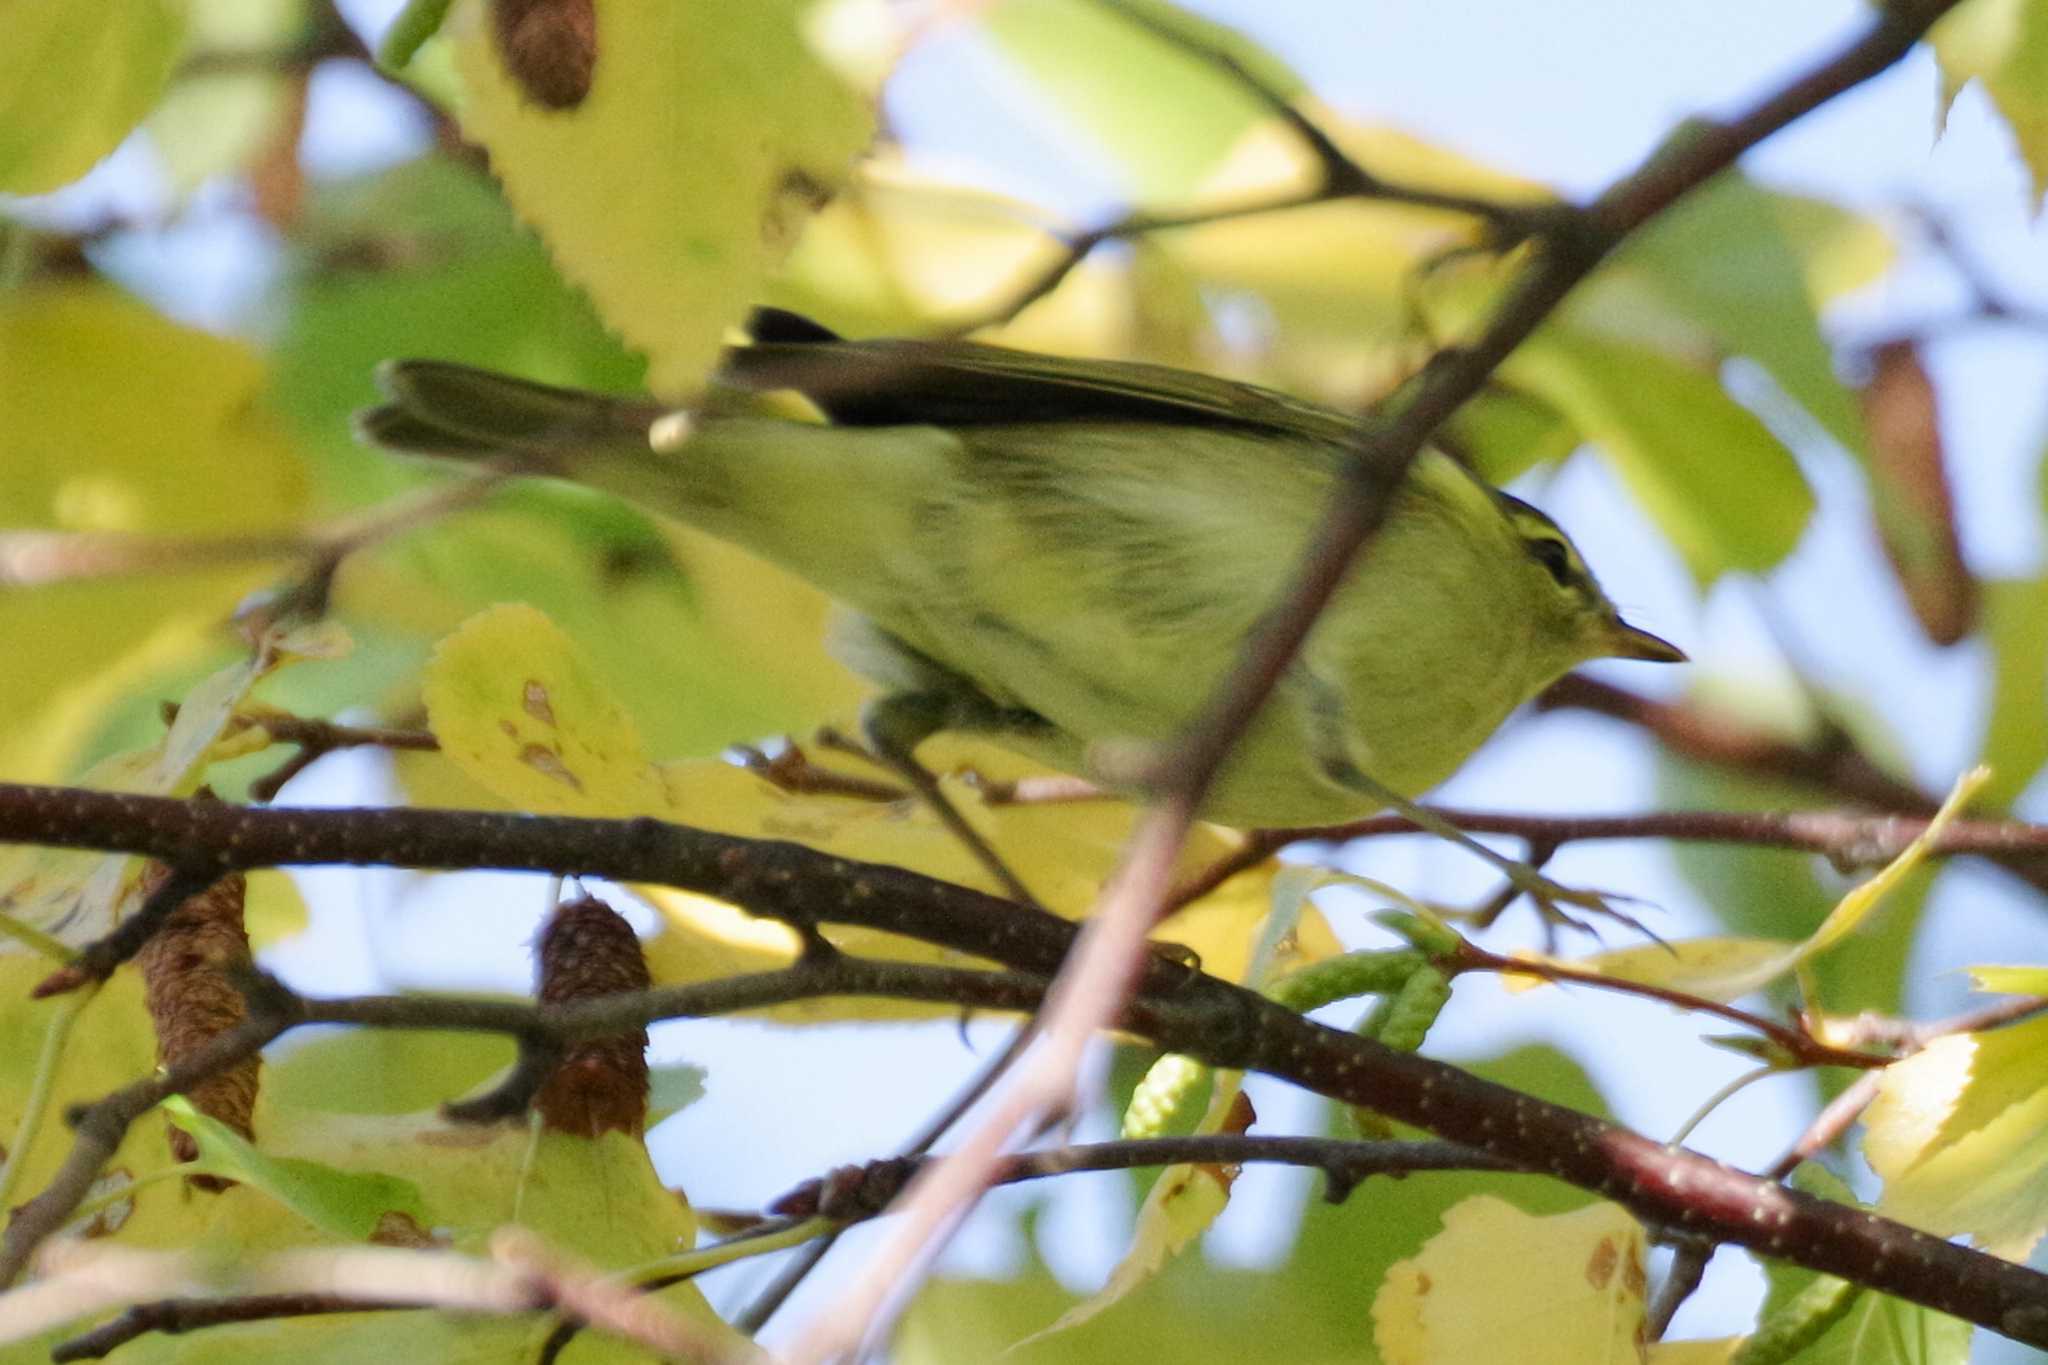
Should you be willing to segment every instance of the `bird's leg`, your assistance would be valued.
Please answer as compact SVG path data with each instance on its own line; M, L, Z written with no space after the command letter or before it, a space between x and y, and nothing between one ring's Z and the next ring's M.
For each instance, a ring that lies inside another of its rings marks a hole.
M915 759L915 748L925 739L953 726L958 698L943 692L892 693L872 700L862 711L861 731L876 758L900 776L956 839L977 859L1011 898L1029 907L1040 908L1035 898L982 835L966 819L944 793L936 777Z
M1341 695L1325 682L1304 673L1308 686L1308 714L1312 717L1317 762L1327 780L1377 802L1423 830L1460 847L1499 870L1515 892L1528 896L1549 921L1585 931L1588 927L1560 907L1568 905L1639 928L1633 918L1612 908L1605 893L1568 887L1548 877L1529 864L1507 856L1482 843L1441 816L1376 781L1349 756Z

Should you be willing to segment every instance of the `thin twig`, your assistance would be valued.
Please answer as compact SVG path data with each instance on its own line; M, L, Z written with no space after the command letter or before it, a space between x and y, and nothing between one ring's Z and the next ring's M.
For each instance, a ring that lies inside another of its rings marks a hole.
M1027 1020L1009 1039L1003 1048L902 1147L897 1159L922 1157L990 1091L1023 1054L1035 1032L1033 1023ZM735 1328L746 1335L755 1337L836 1244L841 1234L836 1231L804 1247L795 1260L734 1319Z
M1833 1066L1865 1070L1883 1068L1898 1059L1895 1055L1859 1051L1830 1044L1797 1027L1790 1026L1721 1001L1675 988L1577 968L1562 963L1494 954L1467 941L1452 957L1439 963L1447 972L1486 971L1506 976L1532 977L1554 983L1571 983L1652 1000L1684 1010L1710 1014L1762 1034L1784 1054L1783 1061L1800 1066Z
M1640 840L1731 844L1820 854L1844 872L1884 865L1927 830L1930 818L1916 815L1873 815L1851 811L1726 812L1684 811L1610 815L1554 816L1433 806L1424 807L1467 833L1511 836L1546 848L1587 841ZM1173 891L1168 908L1179 908L1209 894L1229 878L1258 865L1289 845L1306 841L1337 842L1424 833L1413 822L1396 815L1379 815L1331 826L1263 829L1247 833L1241 846L1191 876ZM2005 863L2048 857L2048 826L2029 822L1959 819L1946 826L1927 847L1929 857L1978 856Z
M185 1298L161 1300L135 1305L116 1317L52 1348L48 1357L53 1363L103 1358L125 1343L152 1333L180 1334L217 1326L341 1313L378 1312L421 1308L420 1304L365 1300L320 1293L278 1293L219 1298Z

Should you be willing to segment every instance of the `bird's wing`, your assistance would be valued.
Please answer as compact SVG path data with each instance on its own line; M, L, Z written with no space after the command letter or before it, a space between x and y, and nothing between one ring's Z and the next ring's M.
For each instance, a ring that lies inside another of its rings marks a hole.
M964 341L845 340L798 316L764 309L753 321L754 343L727 352L721 381L749 391L791 390L804 395L838 424L851 426L922 425L961 427L1085 421L1121 421L1228 428L1302 437L1335 446L1356 438L1357 420L1336 411L1258 386L1142 363L1046 356Z

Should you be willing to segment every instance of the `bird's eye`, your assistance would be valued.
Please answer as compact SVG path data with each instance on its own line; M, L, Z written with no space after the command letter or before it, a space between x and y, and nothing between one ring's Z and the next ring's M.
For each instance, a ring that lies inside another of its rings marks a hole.
M1550 537L1536 537L1528 541L1530 551L1562 589L1573 586L1575 578L1572 568L1570 552L1563 541Z

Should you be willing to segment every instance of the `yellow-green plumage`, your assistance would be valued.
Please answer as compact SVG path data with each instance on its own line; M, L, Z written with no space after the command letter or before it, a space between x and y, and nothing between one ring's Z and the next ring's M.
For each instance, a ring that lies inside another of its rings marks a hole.
M734 351L726 378L741 389L798 389L838 421L830 425L711 410L691 417L680 440L652 404L565 393L456 367L408 363L386 371L394 405L365 415L364 430L381 443L447 456L506 452L544 471L604 489L738 543L806 578L858 614L836 641L843 657L889 692L940 698L929 728L981 730L1070 771L1087 772L1090 744L1170 738L1201 704L1296 567L1307 534L1337 479L1351 425L1343 416L1258 389L1154 367L1052 359L957 343L841 342L784 319L796 337ZM1224 822L1261 825L1333 823L1379 806L1336 774L1346 763L1404 796L1439 783L1523 701L1571 666L1596 656L1675 657L1676 650L1621 624L1555 526L1430 449L1417 460L1389 516L1223 774L1204 812Z

